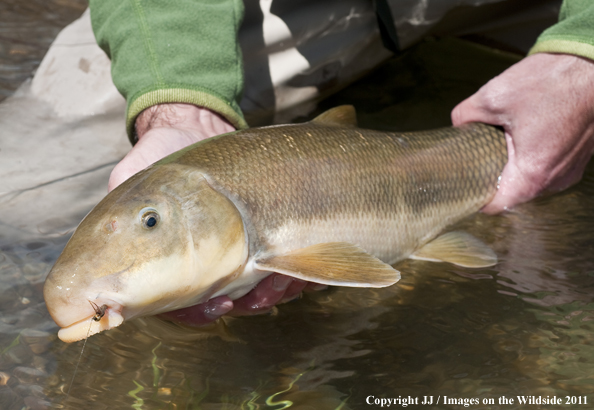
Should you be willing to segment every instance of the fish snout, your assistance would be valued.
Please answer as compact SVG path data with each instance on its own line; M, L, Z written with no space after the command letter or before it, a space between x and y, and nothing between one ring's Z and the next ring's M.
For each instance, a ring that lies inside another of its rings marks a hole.
M92 313L73 323L67 326L63 326L58 332L58 337L64 342L69 343L88 338L90 336L118 326L122 324L124 320L122 313L122 305L110 300L98 300L101 306L94 302L89 304Z
M53 269L48 276L44 286L44 297L47 308L52 318L61 329L58 333L58 337L65 342L72 342L83 339L91 335L120 325L124 319L122 313L123 308L122 304L100 294L90 297L87 293L88 285L85 281L79 282L64 279L73 275L66 275L58 269Z

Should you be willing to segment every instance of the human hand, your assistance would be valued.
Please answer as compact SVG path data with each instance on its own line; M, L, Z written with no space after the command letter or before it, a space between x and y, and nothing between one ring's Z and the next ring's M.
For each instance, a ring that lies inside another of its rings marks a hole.
M529 200L542 193L558 192L579 181L594 150L594 111L592 107L594 100L594 62L574 55L541 53L529 56L490 81L476 93L458 105L452 112L452 121L455 126L470 122L480 122L502 126L505 131L508 153L508 162L502 173L498 191L490 203L483 208L483 212L495 214Z
M221 117L207 109L187 104L163 104L149 108L141 113L135 122L138 142L120 163L114 169L111 174L108 187L109 192L136 173L164 157L189 145L216 135L234 131L233 127ZM226 314L237 316L264 313L277 304L288 301L296 297L305 289L318 290L327 286L303 281L279 274L272 274L260 282L254 289L244 296L234 301L226 296L219 296L204 303L179 310L162 314L167 319L197 326L209 323Z
M295 299L304 291L315 291L327 288L327 286L310 282L307 282L276 273L273 273L260 282L254 289L244 296L234 301L227 296L221 296L213 298L202 304L196 305L159 315L168 320L182 323L193 326L200 326L213 321L226 314L232 316L240 316L253 315L267 312L272 309L275 305Z
M234 127L221 117L208 109L188 104L161 104L146 109L138 116L135 122L138 141L127 155L116 166L111 173L108 185L108 191L112 190L137 172L170 154L197 142L220 134L235 131Z

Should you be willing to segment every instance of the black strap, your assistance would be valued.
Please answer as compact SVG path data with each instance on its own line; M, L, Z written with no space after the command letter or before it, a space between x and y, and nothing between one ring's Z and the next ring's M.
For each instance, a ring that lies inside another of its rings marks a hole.
M389 50L395 53L399 52L400 48L396 28L390 7L387 0L374 0L374 4L383 45Z

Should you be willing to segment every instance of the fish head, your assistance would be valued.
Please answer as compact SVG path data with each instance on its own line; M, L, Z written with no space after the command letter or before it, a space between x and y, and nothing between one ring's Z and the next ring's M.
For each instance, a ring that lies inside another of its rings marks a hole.
M247 245L241 216L231 201L210 186L202 174L191 167L173 163L151 167L137 174L107 195L81 222L50 272L44 286L44 297L51 316L61 328L58 335L62 341L71 342L120 325L124 320L178 309L206 301L210 296L240 273L247 259Z

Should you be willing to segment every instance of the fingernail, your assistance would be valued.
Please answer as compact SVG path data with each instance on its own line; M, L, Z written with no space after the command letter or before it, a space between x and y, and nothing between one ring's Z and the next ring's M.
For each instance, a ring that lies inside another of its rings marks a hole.
M282 291L286 290L291 283L293 279L291 277L283 275L278 275L274 278L272 286L273 290L278 291Z
M312 288L312 290L317 291L324 290L328 288L328 285L320 284L315 284Z
M226 313L233 309L233 303L230 301L226 301L222 303L211 303L207 304L204 310L204 315L207 319L211 320L215 320Z

